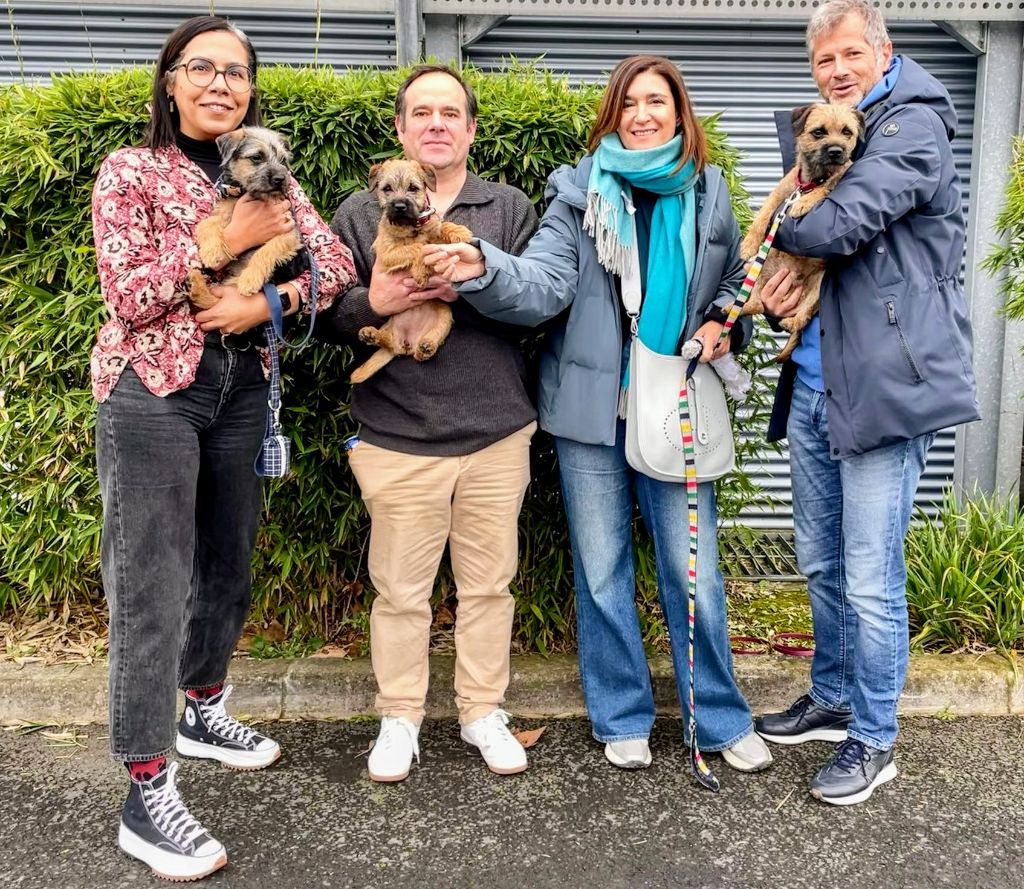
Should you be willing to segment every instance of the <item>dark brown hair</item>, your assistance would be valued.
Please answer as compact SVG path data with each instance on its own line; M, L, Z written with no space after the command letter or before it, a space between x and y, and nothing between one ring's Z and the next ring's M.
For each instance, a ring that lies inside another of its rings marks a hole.
M256 93L255 80L258 64L255 50L245 33L225 18L214 16L197 16L184 21L167 39L158 58L154 74L150 121L142 146L154 149L174 144L179 125L178 111L171 111L167 88L168 70L179 61L187 45L196 37L205 33L227 30L238 38L248 53L248 64L253 74L253 84L247 110L241 126L260 126L260 115Z
M693 158L697 172L703 171L708 159L707 141L703 129L690 101L681 73L677 66L668 59L660 56L636 55L625 59L617 65L610 75L609 82L603 95L587 144L588 151L593 153L604 136L617 131L620 123L628 89L635 77L645 71L661 75L667 82L675 103L680 122L682 141L680 168Z
M461 87L465 95L466 105L467 123L474 121L477 115L478 107L476 96L472 88L457 71L448 65L436 64L420 64L413 68L398 90L395 101L395 113L404 125L405 105L405 96L410 85L422 76L433 73L443 73L454 79Z

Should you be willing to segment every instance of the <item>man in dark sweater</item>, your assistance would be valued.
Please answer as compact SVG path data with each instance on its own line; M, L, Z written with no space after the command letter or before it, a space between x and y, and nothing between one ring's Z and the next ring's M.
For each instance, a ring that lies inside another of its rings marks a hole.
M447 541L457 588L455 692L464 741L478 748L491 770L502 775L521 772L528 766L525 751L507 728L508 715L500 708L509 679L509 655L514 605L508 586L518 564L517 520L529 478L529 441L536 427L536 412L527 394L519 330L483 318L439 276L421 290L405 271L389 275L375 266L372 247L381 213L376 196L364 190L347 198L336 213L331 227L352 250L359 280L320 323L326 338L353 342L360 327L380 325L399 312L423 313L422 303L435 297L451 303L454 326L439 352L426 363L398 356L365 382L353 387L351 413L361 425L359 439L349 442L349 461L372 521L368 567L377 595L371 613L371 655L379 690L376 705L383 720L368 762L370 778L381 782L402 780L419 754L417 740L427 690L430 599L438 566ZM430 202L441 218L467 226L477 235L511 253L520 253L537 227L537 217L528 197L513 187L485 182L467 170L467 155L476 131L476 100L470 87L451 68L426 64L413 70L397 93L395 126L407 157L434 167L438 180Z

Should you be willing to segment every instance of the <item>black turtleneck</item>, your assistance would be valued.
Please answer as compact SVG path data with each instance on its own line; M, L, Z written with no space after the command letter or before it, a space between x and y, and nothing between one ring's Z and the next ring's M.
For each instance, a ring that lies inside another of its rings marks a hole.
M221 158L215 141L202 141L194 139L178 131L176 135L176 143L180 150L194 163L201 168L211 181L215 183L219 178L221 170Z

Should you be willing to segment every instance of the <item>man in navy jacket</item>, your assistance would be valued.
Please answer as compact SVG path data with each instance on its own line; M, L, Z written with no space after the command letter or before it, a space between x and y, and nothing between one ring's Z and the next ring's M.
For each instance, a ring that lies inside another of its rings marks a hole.
M970 329L959 275L965 237L959 180L950 148L957 117L944 87L910 58L894 55L881 13L863 0L832 0L817 9L808 26L807 43L814 79L825 101L859 108L866 115L866 133L853 165L828 197L803 217L782 222L774 246L794 254L827 260L819 316L803 332L801 343L783 369L768 438L789 438L797 556L809 584L816 643L810 691L784 712L761 716L756 727L767 740L790 745L812 740L842 741L810 784L813 796L831 804L858 804L897 773L892 751L897 734L896 706L905 681L908 643L904 541L927 451L937 430L978 419ZM766 302L767 310L780 317L792 314L796 301L783 285ZM793 161L789 114L779 130L788 169Z

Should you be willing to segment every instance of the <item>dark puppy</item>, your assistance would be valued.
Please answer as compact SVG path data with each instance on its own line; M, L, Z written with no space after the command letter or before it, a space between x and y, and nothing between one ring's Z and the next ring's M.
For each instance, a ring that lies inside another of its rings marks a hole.
M201 260L206 267L224 267L219 283L235 284L241 293L256 293L269 281L273 280L275 270L293 262L300 253L302 242L297 228L237 257L232 257L224 245L224 230L230 222L235 205L241 195L247 194L259 201L287 197L289 150L283 137L269 129L246 127L221 136L217 140L224 172L222 183L225 196L218 201L211 216L197 225L196 236ZM209 289L205 276L196 269L190 275L192 286L192 303L201 308L210 308L218 299Z
M432 168L413 161L395 158L373 166L370 171L368 188L375 193L383 212L373 246L379 267L390 273L408 269L419 287L424 287L434 272L422 262L423 248L425 244L467 242L473 237L469 229L457 224L441 221L430 206L428 191L436 186L436 176ZM452 321L450 308L442 300L431 300L422 304L434 313L434 320L429 330L412 344L403 324L402 313L392 316L381 328L365 327L359 331L360 340L381 347L351 375L351 383L362 383L397 355L411 355L420 362L432 357L450 332Z
M758 213L741 245L741 256L748 262L755 257L766 236L777 210L796 191L802 191L801 196L790 209L789 216L801 217L829 194L850 165L852 153L864 127L864 117L859 111L843 106L818 103L795 109L792 120L797 149L797 163L775 188ZM824 263L821 259L798 257L773 248L769 253L757 283L741 314L764 314L764 308L760 298L761 287L780 269L786 268L792 271L794 286L803 284L803 292L796 314L779 322L791 335L776 360L782 361L789 357L799 341L801 332L818 310Z

